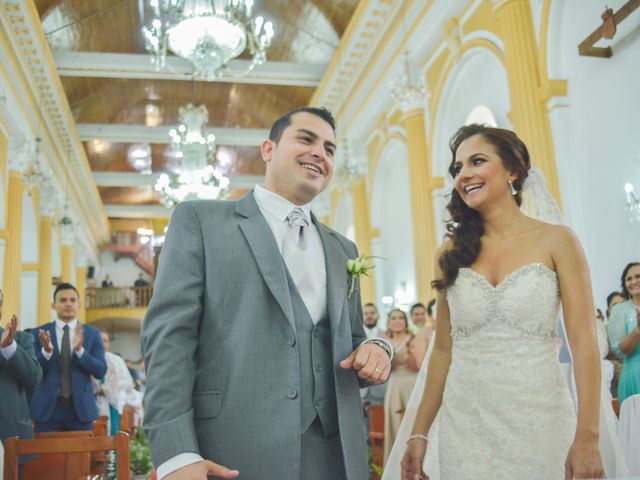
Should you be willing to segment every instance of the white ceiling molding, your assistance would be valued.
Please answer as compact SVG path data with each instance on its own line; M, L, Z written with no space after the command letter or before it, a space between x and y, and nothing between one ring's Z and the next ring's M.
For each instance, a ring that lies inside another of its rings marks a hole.
M172 56L167 57L165 67L158 69L152 64L150 55L140 54L129 54L82 52L66 52L61 51L53 53L59 76L141 79L176 80L192 80L193 68L189 61L180 57ZM300 63L268 61L258 66L246 76L239 77L226 73L213 81L219 82L291 86L318 87L328 64L304 64ZM245 60L233 60L228 63L229 70L240 72L246 70L251 61Z
M159 205L105 205L105 211L110 218L127 218L138 219L161 218L169 218L173 209Z
M66 186L72 201L70 207L78 213L77 217L83 230L89 232L91 251L97 256L98 249L110 240L107 220L98 191L94 183L84 149L77 135L72 115L39 19L38 13L33 3L20 0L5 0L0 6L0 22L8 37L28 84L28 97L33 98L32 103L39 105L45 126L42 133L44 150L52 152L47 157L59 180L61 176L69 182ZM22 107L29 109L33 108L27 103Z
M358 136L364 138L374 129L380 114L386 114L396 108L390 94L391 89L401 74L403 41L406 33L411 58L420 68L420 74L424 75L424 66L431 58L431 53L443 42L446 22L464 12L468 16L468 10L474 10L483 2L475 1L470 4L467 0L450 0L446 2L406 2L405 12L401 2L390 3L383 0L372 0L360 3L341 42L341 54L335 56L312 100L312 105L326 105L333 110L338 120L339 136ZM361 6L366 10L357 16ZM375 37L371 36L371 28L376 32Z
M122 143L141 143L164 144L170 143L169 130L178 126L147 127L143 125L136 125L88 124L78 124L77 129L81 141L89 141L98 139L108 141ZM268 138L269 130L263 129L249 129L216 128L212 129L205 129L205 133L215 133L217 145L238 146L260 146L264 140Z
M94 177L96 185L100 187L128 187L151 186L155 185L160 173L145 174L133 172L94 172ZM264 176L258 176L242 175L236 176L231 175L226 177L230 180L230 189L248 189L253 188L256 184L260 184L264 183Z

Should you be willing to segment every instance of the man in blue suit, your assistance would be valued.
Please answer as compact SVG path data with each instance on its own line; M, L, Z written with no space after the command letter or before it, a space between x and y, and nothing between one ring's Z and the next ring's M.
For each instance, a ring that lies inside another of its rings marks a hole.
M80 307L77 289L69 283L62 283L55 289L52 307L57 313L57 319L39 329L37 336L42 347L36 354L43 371L43 379L34 392L31 404L31 414L35 424L35 432L42 432L82 430L91 430L93 421L99 417L91 380L91 375L97 378L103 377L107 369L102 341L98 330L89 326L80 324L76 317Z

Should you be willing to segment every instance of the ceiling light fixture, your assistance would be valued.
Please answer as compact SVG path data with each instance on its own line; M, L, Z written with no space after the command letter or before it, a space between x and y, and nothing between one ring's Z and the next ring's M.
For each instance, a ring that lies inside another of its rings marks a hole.
M158 68L165 66L167 50L171 50L175 54L188 60L193 66L195 75L207 80L213 80L220 76L223 71L239 76L244 75L266 61L266 51L271 44L274 32L272 23L259 16L252 18L251 13L254 0L148 0L148 4L153 14L151 25L142 27L146 48L153 56L154 62ZM227 63L241 54L247 47L252 55L251 62L245 71L233 73L227 69Z
M191 103L179 110L181 123L177 129L171 129L169 133L171 137L176 159L180 159L179 173L175 175L161 174L156 183L155 190L159 192L163 204L170 207L184 200L201 199L216 199L225 195L229 185L229 179L211 165L215 152L215 136L211 133L204 136L204 128L208 121L208 111L204 105L195 108Z

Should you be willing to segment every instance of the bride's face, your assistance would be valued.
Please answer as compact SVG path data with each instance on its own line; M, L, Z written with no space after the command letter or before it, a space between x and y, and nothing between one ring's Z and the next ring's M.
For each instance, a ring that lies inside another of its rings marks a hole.
M640 296L640 265L630 268L625 277L625 286L627 290L631 296Z
M477 209L489 200L512 197L511 190L508 181L514 181L516 177L505 168L502 160L495 151L495 147L481 135L474 135L463 141L458 148L453 166L454 172L454 188L466 204L471 208Z

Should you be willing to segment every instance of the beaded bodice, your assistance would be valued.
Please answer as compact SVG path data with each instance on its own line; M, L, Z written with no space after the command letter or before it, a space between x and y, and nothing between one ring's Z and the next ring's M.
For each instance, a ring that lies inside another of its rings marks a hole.
M555 272L541 263L531 263L523 266L507 275L502 282L494 286L481 274L469 268L461 268L454 284L446 291L450 311L451 335L454 343L468 337L477 335L489 339L499 340L514 337L521 341L525 339L554 339L557 335L557 323L560 305L558 280Z

